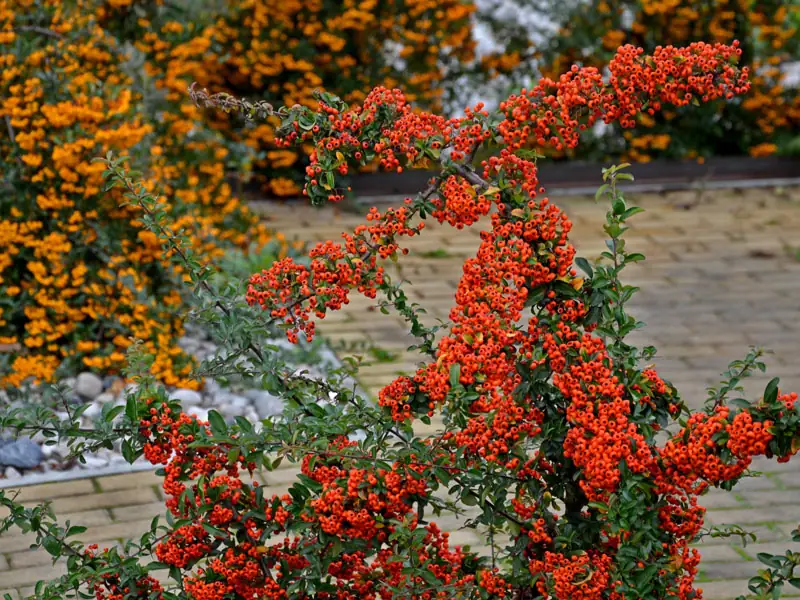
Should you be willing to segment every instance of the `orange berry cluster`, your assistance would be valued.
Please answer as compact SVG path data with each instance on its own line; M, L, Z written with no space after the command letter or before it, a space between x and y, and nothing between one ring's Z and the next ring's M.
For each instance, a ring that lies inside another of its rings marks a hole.
M623 145L622 159L632 162L647 162L655 158L688 159L703 159L714 155L748 153L754 156L766 156L779 152L783 137L800 127L800 95L796 86L788 85L792 70L787 66L798 58L798 21L789 17L797 8L792 0L761 1L757 0L614 0L593 0L577 8L580 14L570 14L565 17L558 36L554 36L551 56L545 51L543 72L553 77L574 62L604 70L613 58L619 45L630 44L643 47L649 52L666 43L681 46L698 39L730 45L738 37L746 53L741 58L751 71L751 91L735 108L726 103L711 103L688 111L668 110L661 115L643 114L636 116L636 130L624 131L613 127L599 138L592 149L599 155L608 150L616 154ZM727 126L712 132L705 124L723 119ZM749 27L741 27L744 18Z
M557 81L545 78L536 87L511 97L500 106L507 119L497 127L507 147L513 149L529 144L532 138L541 147L548 145L559 151L577 146L581 131L591 127L600 119L607 124L615 122L626 128L636 126L635 117L643 112L652 114L661 109L662 105L685 106L694 100L708 101L746 92L749 87L747 69L736 69L731 63L732 58L742 54L737 42L730 46L697 42L683 48L657 47L652 55L645 56L642 49L629 45L619 48L607 67L611 74L607 84L598 68L574 66Z
M593 600L603 598L610 600L621 600L624 596L614 592L608 593L611 581L610 571L611 556L593 551L586 553L573 555L569 557L556 553L546 552L543 560L532 560L529 567L532 575L537 578L536 587L543 598L554 598L566 600ZM549 577L541 577L546 573Z
M421 472L419 467L396 465L392 471L377 469L371 472L347 465L352 462L337 452L317 460L311 466L310 455L303 460L303 473L322 485L323 490L319 497L311 502L310 507L314 513L305 517L309 520L318 521L323 532L346 539L357 539L385 541L388 533L383 524L392 519L401 519L412 512L411 504L416 496L425 496L427 487L424 479L413 475L410 471ZM341 439L333 441L332 450L341 451L357 447L356 443Z
M309 341L314 337L314 316L321 318L330 310L337 310L349 302L350 291L354 289L367 297L374 298L384 281L384 270L376 262L394 255L399 251L406 253L395 241L396 237L417 235L423 228L422 222L413 228L407 225L410 215L406 208L388 210L383 215L374 208L366 218L375 225L363 225L356 228L353 234L343 234L344 242L338 244L331 241L317 244L309 253L312 262L308 267L298 264L290 257L277 261L270 268L251 276L246 296L247 302L270 310L271 317L288 323L287 337L296 342L301 331Z
M542 195L535 162L521 150L549 146L557 149L576 144L581 131L601 120L632 127L636 115L743 93L748 90L747 73L732 66L741 52L738 47L697 43L684 48L663 47L649 57L633 47L622 47L612 62L607 83L596 69L575 67L557 81L547 80L502 104L499 124L492 128L481 106L454 120L412 112L400 93L376 89L362 106L351 109L334 101L322 100L310 128L295 126L283 143L315 143L306 191L313 201L326 199L320 183L332 186L345 163L352 164L374 154L388 170L418 165L446 149L452 149L442 177L434 181L433 217L456 227L468 226L492 214L475 258L466 260L450 314L451 330L437 344L434 361L419 368L414 377L399 377L380 391L378 401L396 421L409 421L444 405L449 415L467 397L464 421L431 443L452 462L459 456L458 467L492 469L549 495L569 468L576 473L578 507L582 519L601 519L599 539L588 547L553 553L554 528L575 518L569 514L559 519L544 501L533 501L522 491L512 504L528 547L525 553L539 593L548 598L622 598L623 578L616 557L631 542L631 534L586 505L602 505L634 478L649 482L648 510L660 523L658 543L647 560L655 561L665 589L679 598L692 598L699 557L689 546L701 528L704 511L696 499L710 486L739 478L753 456L770 452L773 419L759 407L734 413L726 408L691 416L683 431L660 448L653 438L660 418L676 418L683 405L670 386L650 367L632 376L623 372L589 319L591 287L578 277L574 264L575 250L567 239L573 225L565 214ZM299 329L308 332L320 298L329 299L331 280L339 286L331 310L342 304L353 289L373 298L382 284L363 285L372 276L384 275L377 261L396 249L398 236L420 233L409 221L427 208L428 197L406 201L401 227L394 229L396 214L370 212L370 223L381 222L374 243L322 244L313 259L324 253L332 259L306 270L296 266L277 268L253 278L248 299L282 318L281 307L304 305ZM541 443L554 418L563 420L560 454L549 448L520 457L524 444ZM500 152L483 162L480 177L470 169L469 160L474 149L499 136ZM539 393L521 393L531 372L549 373L548 400ZM507 589L505 578L484 572L485 588L500 598ZM324 491L325 506L347 504L345 486ZM304 274L298 292L277 291L292 271ZM779 397L788 414L796 412L796 396ZM299 321L294 314L285 319L296 333ZM352 267L366 265L353 278Z
M121 572L103 572L84 582L95 595L96 600L125 600L139 598L143 600L162 600L163 586L152 576L138 574L132 577L126 577L124 581ZM110 564L109 556L110 552L109 548L104 548L101 553L97 544L91 544L84 549L82 558L99 567L99 571Z
M337 243L328 240L312 249L308 267L285 258L251 279L246 299L288 325L288 339L314 335L314 320L346 304L353 290L372 298L388 287L381 261L401 253L400 240L422 232L413 219L428 215L459 228L489 218L476 256L465 262L450 314L451 328L436 344L432 360L410 377L398 377L378 394L387 432L409 432L414 422L442 409L445 432L409 443L409 450L383 461L384 446L342 438L318 439L301 448L303 475L287 496L267 498L257 483L245 481L255 468L233 443L210 441L211 426L154 399L139 414L145 457L164 466L167 507L180 522L155 549L160 560L181 570L185 592L197 599L313 597L328 600L507 598L518 592L547 599L618 600L632 596L636 574L653 566L653 596L689 600L700 596L693 586L700 555L690 546L702 528L704 511L697 498L711 486L736 481L756 455L773 453L783 459L795 453L799 419L796 395L784 393L738 411L723 405L691 416L678 434L662 445L655 438L658 422L675 418L685 408L673 388L650 367L639 371L622 361L596 321L596 283L578 278L569 218L542 194L534 161L522 149L574 140L581 125L599 118L625 122L648 105L688 102L686 93L705 99L746 91L747 84L733 67L738 48L697 44L648 56L623 47L608 85L591 70L578 70L507 101L496 121L479 106L454 120L412 112L401 93L380 88L352 111L335 99L323 97L316 112L299 110L282 143L314 143L306 190L313 201L336 197L336 177L371 154L392 170L440 156L442 171L426 193L396 209L370 211L367 222ZM481 513L511 526L513 568L497 567L456 546L435 524L423 522L423 508L442 487L480 504ZM500 140L500 153L485 161L481 174L471 169L472 154L489 139ZM298 592L309 579L321 585L306 596Z

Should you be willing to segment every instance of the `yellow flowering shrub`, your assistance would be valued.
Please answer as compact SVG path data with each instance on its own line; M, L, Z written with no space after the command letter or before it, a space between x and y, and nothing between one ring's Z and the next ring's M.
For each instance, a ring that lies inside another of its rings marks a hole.
M751 68L752 89L746 96L733 102L717 102L659 116L640 115L640 128L623 132L617 129L603 139L612 143L600 146L605 151L638 161L646 161L654 157L687 158L732 154L768 155L777 152L800 132L800 94L797 89L786 85L787 63L800 60L800 34L797 16L799 11L795 0L591 0L591 9L582 9L568 16L556 41L554 54L547 62L546 74L558 73L575 62L603 67L622 43L640 46L650 53L658 45L684 45L698 40L725 43L738 39L743 50L742 61Z
M235 0L230 2L228 12L214 23L213 41L227 51L220 64L221 89L238 95L264 99L276 105L317 105L310 95L315 88L323 88L349 101L358 102L376 85L402 86L412 100L434 107L440 104L446 65L463 63L474 58L474 41L471 34L470 17L475 10L475 3L458 0L406 0L387 2L379 0L345 0L333 3L322 0L287 0L280 2L267 2L263 0ZM271 194L296 195L302 170L297 163L300 158L295 150L277 149L271 145L277 120L244 129L225 123L222 127L242 134L242 140L261 153L255 166L258 172L263 172Z
M350 101L360 101L376 84L391 87L401 85L411 99L433 108L439 107L444 88L440 85L449 70L475 58L470 18L476 8L474 2L462 0L344 0L338 3L321 0L221 0L200 16L193 4L186 15L176 14L175 8L156 0L108 0L102 8L102 21L118 30L148 56L148 69L168 72L171 79L182 70L202 86L280 105L316 105L312 98L313 89L324 88ZM279 196L297 195L303 171L299 152L275 147L272 142L277 121L244 125L237 119L209 111L206 115L215 129L223 131L229 140L247 145L255 155L254 171L272 194ZM185 88L175 88L175 94L185 94Z
M123 65L128 58L117 39L97 23L98 5L90 0L63 3L59 0L0 0L0 125L0 168L4 174L0 189L0 344L18 344L19 352L0 354L0 386L17 386L29 378L43 382L82 368L110 374L121 369L131 338L139 338L156 358L152 372L167 384L194 388L197 383L187 379L192 364L175 343L182 332L181 309L183 301L177 284L182 275L173 268L155 236L142 228L137 207L122 206L118 194L103 191L102 165L91 159L110 151L131 155L166 194L174 220L202 254L214 258L226 247L268 243L270 235L234 196L224 178L227 149L217 136L204 133L195 108L188 106L182 94L194 74L183 58L194 50L184 47L163 63L163 70L149 72L153 88L161 94L159 111L143 110L145 100Z

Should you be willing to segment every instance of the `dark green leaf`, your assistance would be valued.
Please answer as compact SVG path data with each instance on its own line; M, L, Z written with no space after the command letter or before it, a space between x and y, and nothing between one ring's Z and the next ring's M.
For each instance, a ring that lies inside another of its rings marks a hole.
M459 385L460 371L461 369L460 364L456 363L451 365L450 369L449 378L450 386L455 387Z
M593 277L593 270L588 260L582 257L576 257L575 262L579 268L587 274L590 279Z
M61 555L61 551L62 549L61 544L54 536L46 535L42 541L42 545L49 554L54 557L57 557Z
M135 394L131 394L127 397L125 409L125 413L128 418L133 425L138 425L138 413L136 399Z
M211 429L214 434L218 436L224 436L227 432L227 427L224 419L220 413L215 410L210 410L208 416Z
M781 568L781 563L776 556L766 553L757 553L757 559L764 564L770 567L775 568Z
M765 389L764 396L764 401L766 404L770 404L774 403L777 399L778 392L779 378L775 377L767 385Z

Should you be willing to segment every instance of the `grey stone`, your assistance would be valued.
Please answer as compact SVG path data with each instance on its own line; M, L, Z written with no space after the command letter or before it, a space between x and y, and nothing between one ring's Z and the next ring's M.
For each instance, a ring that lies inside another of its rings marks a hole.
M253 402L253 406L260 417L276 416L282 413L284 405L282 399L268 392L260 390L249 390L246 394Z
M74 390L76 393L84 398L93 399L100 395L103 391L103 380L95 374L88 372L82 372L77 378Z
M196 352L200 346L200 341L191 337L183 336L178 340L178 344L181 349L190 354L192 354Z
M88 406L88 407L83 413L83 417L88 419L93 420L97 419L100 415L104 404L96 400Z
M104 392L95 398L95 403L98 403L102 405L107 403L112 402L116 399L114 394L108 392Z
M206 378L204 387L204 391L208 394L212 396L216 395L222 391L222 387L212 378Z
M6 440L0 447L0 465L8 466L25 469L35 468L43 461L44 455L40 446L28 438L20 438L15 440Z
M21 477L21 473L13 467L7 467L4 472L5 478L11 480L19 479Z
M87 402L92 400L92 398L84 397L77 394L71 394L67 399L68 404L78 406L88 403Z
M170 395L170 399L179 401L184 408L201 405L202 401L202 397L200 393L196 391L184 388L180 388L173 391Z
M228 416L243 416L251 404L251 401L245 397L230 393L224 393L214 397L212 404L215 406L219 407L220 412Z

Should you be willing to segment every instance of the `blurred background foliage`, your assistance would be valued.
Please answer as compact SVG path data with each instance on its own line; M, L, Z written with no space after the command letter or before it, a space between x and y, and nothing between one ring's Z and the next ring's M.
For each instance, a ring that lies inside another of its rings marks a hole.
M650 52L658 45L740 40L753 75L753 91L744 98L639 118L637 128L595 127L578 155L553 158L646 161L657 158L702 160L709 156L791 154L800 151L798 77L800 9L794 0L0 0L0 120L0 166L3 172L0 207L0 344L20 344L24 350L0 374L12 386L28 377L53 378L59 368L119 369L131 334L144 338L159 356L155 365L164 381L185 386L190 364L173 343L182 330L176 273L159 245L142 228L134 208L115 208L119 199L101 192L100 173L90 159L111 149L128 155L164 193L172 219L210 262L234 251L245 257L273 242L265 256L281 256L294 250L289 243L267 230L237 197L229 182L254 177L269 196L284 197L298 195L305 155L272 145L276 122L243 123L220 111L202 111L188 101L189 84L281 105L314 104L311 93L320 87L357 103L374 86L399 87L421 108L454 113L480 100L489 104L546 76L555 78L574 63L604 68L617 46L631 42Z
M100 9L102 25L146 55L150 69L178 68L181 60L194 60L193 78L212 91L224 91L277 104L312 104L311 91L323 87L349 101L360 101L373 86L401 87L419 107L456 112L480 100L492 105L501 97L536 82L542 75L554 78L574 63L604 67L619 45L631 43L652 52L657 45L684 45L698 40L728 43L738 38L745 51L743 59L753 69L753 92L742 100L715 103L654 118L644 115L635 130L597 127L577 156L563 158L649 160L653 158L696 159L720 155L767 155L793 152L800 127L799 63L800 59L800 5L794 0L204 0L107 0ZM267 192L276 196L296 196L303 157L271 145L275 122L244 127L228 115L206 114L207 122L230 141L249 147L254 173Z

